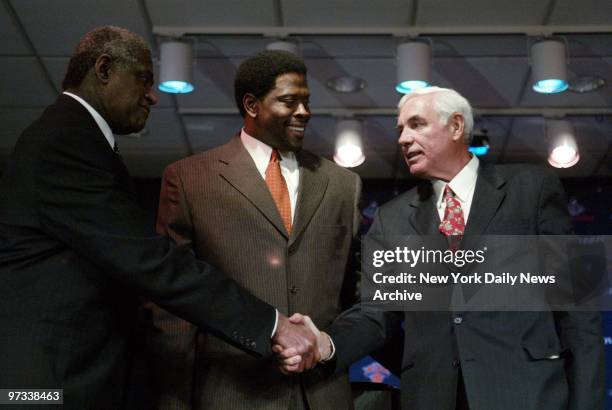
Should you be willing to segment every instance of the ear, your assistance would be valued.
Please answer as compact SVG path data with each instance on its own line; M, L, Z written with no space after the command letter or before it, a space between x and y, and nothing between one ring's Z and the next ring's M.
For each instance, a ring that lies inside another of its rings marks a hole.
M246 93L243 97L242 103L247 115L253 118L256 118L258 114L259 108L258 100L254 95L250 93Z
M112 69L112 58L107 54L101 54L96 60L94 66L94 72L97 79L101 82L105 84L109 82L111 69Z
M449 125L452 131L452 137L453 141L461 140L465 139L463 134L464 132L465 123L463 115L459 113L455 113L451 115L449 121Z

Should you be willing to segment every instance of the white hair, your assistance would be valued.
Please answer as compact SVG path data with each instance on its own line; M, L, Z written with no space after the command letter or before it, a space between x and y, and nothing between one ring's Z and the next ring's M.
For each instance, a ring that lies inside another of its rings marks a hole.
M441 122L447 124L452 114L457 113L462 114L464 121L464 139L467 146L471 143L473 127L474 123L471 104L456 91L452 89L437 87L425 87L413 91L403 96L398 103L398 113L406 102L414 98L425 95L433 94L434 108L440 118Z

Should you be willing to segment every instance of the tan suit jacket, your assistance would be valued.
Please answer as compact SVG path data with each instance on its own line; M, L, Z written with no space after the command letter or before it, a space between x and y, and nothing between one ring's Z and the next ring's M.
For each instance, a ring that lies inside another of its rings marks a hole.
M157 229L180 243L190 245L198 258L208 261L255 295L275 306L286 316L298 312L310 315L317 326L324 329L342 311L341 293L351 281L345 274L352 241L357 233L360 217L357 207L360 195L361 183L358 175L303 150L296 155L301 171L292 233L288 236L266 184L237 135L228 143L215 149L184 159L168 166L163 176ZM156 375L162 376L157 390L161 395L162 408L225 409L288 409L297 395L304 394L311 409L352 409L352 398L347 376L344 372L327 378L317 371L298 376L285 376L279 373L273 361L251 357L217 338L202 328L198 329L157 309L155 316L158 333L154 339L157 365Z

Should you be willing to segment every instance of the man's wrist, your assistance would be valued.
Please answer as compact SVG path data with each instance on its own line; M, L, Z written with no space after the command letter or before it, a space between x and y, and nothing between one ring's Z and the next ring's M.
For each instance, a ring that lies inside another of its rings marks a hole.
M323 343L324 347L321 351L321 362L327 362L333 359L335 355L335 346L332 339L326 332L322 331L321 334L321 343Z

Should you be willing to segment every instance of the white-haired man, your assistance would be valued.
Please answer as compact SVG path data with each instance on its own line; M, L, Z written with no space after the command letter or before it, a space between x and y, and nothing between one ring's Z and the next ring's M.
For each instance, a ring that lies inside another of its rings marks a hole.
M488 410L603 409L603 352L600 314L596 312L376 312L355 307L343 314L326 330L335 345L335 362L337 369L342 369L358 358L379 347L404 322L404 349L401 370L401 400L403 409L428 410L483 409ZM565 205L563 188L553 172L540 167L524 165L492 165L481 162L468 151L473 122L472 111L469 102L454 90L432 87L406 94L400 101L397 125L400 132L399 143L411 173L425 179L424 183L389 202L379 209L370 233L384 237L399 235L506 235L550 235L571 233L572 229ZM286 358L285 370L299 370L299 359ZM329 357L328 352L322 352L322 357Z

